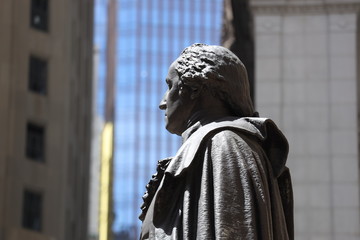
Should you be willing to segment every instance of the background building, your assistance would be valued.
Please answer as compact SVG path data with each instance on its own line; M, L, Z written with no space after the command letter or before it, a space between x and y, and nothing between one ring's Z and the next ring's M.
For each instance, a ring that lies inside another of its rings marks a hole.
M64 240L77 240L86 239L87 231L87 214L91 124L92 70L92 36L93 8L92 1L74 0L53 1L49 0L5 0L0 2L0 240L45 240L49 239Z
M249 76L252 81L255 105L261 116L273 118L289 139L290 151L288 163L292 173L295 197L295 238L300 240L325 239L359 239L360 212L359 191L359 109L360 53L359 0L261 0L177 1L156 0L144 1L118 0L117 69L115 127L114 188L114 204L115 218L113 228L117 239L137 239L140 222L137 218L145 185L155 168L156 160L175 154L180 144L178 137L169 135L163 127L163 114L156 108L167 86L163 83L169 65L179 54L183 48L195 42L202 42L210 44L220 44L220 34L223 28L222 44L232 49L243 61L249 69ZM104 106L104 80L106 76L106 14L107 0L96 0L95 42L99 48L99 106ZM98 112L103 115L105 110L99 107ZM223 3L225 7L223 22Z
M100 195L100 180L101 158L101 133L104 126L104 121L103 116L100 116L97 110L98 82L98 69L99 63L98 54L98 50L95 45L94 49L93 70L92 107L92 120L91 155L90 170L89 193L89 205L88 226L88 230L89 240L99 240L99 217Z
M114 170L114 208L115 216L113 228L117 239L134 239L138 237L140 222L138 218L142 202L141 198L145 190L145 186L156 169L156 162L162 158L174 155L180 145L180 137L171 135L164 129L164 115L157 107L166 89L165 79L169 65L174 61L185 47L196 42L202 42L210 44L220 44L221 32L222 0L212 1L201 0L197 1L180 1L154 0L146 1L118 0L118 35L116 70L116 82L115 143ZM99 49L100 58L99 75L100 86L99 105L104 106L104 80L106 76L106 35L107 23L106 19L108 1L102 0L97 0L95 10L96 14L95 23L95 42ZM103 114L103 108L98 111Z
M251 0L255 25L255 80L257 109L263 117L270 117L276 121L289 140L290 148L288 163L292 173L295 198L295 239L355 240L360 238L359 175L359 74L360 33L359 18L360 0L315 0L309 1Z

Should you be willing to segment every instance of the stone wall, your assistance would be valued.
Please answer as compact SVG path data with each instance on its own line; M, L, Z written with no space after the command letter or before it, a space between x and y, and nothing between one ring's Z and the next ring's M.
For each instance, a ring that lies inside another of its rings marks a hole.
M360 1L259 1L253 0L252 5L255 19L256 79L256 107L262 117L269 117L275 120L288 138L290 146L288 164L292 173L295 202L295 239L356 240L360 237L359 220L359 163L358 140L358 96L357 87L359 79L358 69L359 37L358 12L360 8Z

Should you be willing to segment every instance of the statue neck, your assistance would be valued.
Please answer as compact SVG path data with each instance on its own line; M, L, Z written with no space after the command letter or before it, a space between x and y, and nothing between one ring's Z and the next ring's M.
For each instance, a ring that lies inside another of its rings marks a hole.
M187 123L187 128L191 127L193 125L197 122L200 122L201 126L202 126L215 121L218 119L224 118L227 117L232 116L230 112L226 110L222 109L212 109L211 111L207 110L201 110L197 111L193 114L192 114Z

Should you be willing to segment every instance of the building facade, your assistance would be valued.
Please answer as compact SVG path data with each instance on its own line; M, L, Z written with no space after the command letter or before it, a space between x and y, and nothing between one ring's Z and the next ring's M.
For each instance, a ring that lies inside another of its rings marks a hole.
M327 0L323 1L314 0L310 1L295 0L291 1L277 0L251 0L255 26L255 86L257 109L262 117L269 117L275 120L288 138L290 149L288 164L292 173L295 203L295 239L355 240L360 238L359 173L359 85L360 77L359 70L360 34L359 17L360 1Z
M92 1L78 0L53 1L49 0L5 0L0 2L0 239L5 240L76 240L87 239L87 212L91 129L92 49L93 6Z

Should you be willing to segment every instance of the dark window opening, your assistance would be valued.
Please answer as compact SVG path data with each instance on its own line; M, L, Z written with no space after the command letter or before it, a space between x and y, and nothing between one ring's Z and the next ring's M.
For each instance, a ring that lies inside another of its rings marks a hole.
M23 200L23 209L22 226L25 228L38 231L41 231L42 225L42 206L43 202L42 195L39 193L34 192L27 190L24 191Z
M49 15L48 6L48 0L31 0L31 10L30 19L31 27L35 28L36 29L44 31L48 31L48 19Z
M47 61L39 58L38 57L30 56L29 61L29 90L45 95L47 91L47 75L48 69L47 71L48 66Z
M35 161L44 162L45 158L45 131L44 127L40 126L30 123L28 123L27 126L26 147L26 156L31 159Z

